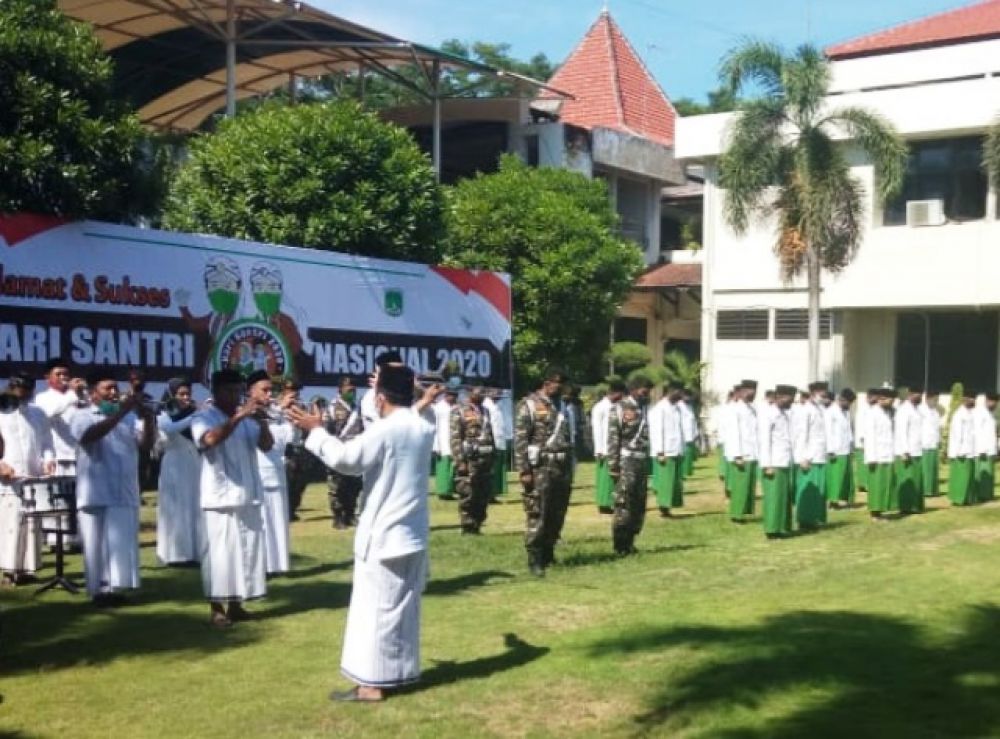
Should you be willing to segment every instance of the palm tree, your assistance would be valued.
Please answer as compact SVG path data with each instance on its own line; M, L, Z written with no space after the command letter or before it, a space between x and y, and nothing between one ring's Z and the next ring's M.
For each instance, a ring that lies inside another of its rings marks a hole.
M774 219L777 224L776 252L784 279L788 280L806 270L808 290L809 379L819 378L819 327L821 271L838 272L850 264L861 242L864 193L863 186L851 173L845 147L835 139L848 139L865 152L874 166L879 197L886 201L901 190L907 162L907 147L889 123L870 111L854 107L830 109L826 99L830 81L830 66L823 54L812 45L803 45L787 57L779 47L758 41L746 41L723 58L719 78L737 96L748 87L758 95L742 99L740 111L728 133L727 147L720 159L720 186L726 191L724 211L727 222L740 236L756 218Z

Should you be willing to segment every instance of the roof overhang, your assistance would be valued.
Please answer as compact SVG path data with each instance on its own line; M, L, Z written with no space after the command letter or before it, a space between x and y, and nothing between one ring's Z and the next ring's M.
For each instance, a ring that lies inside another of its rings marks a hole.
M367 70L404 84L430 100L436 98L441 72L464 70L486 80L501 79L528 97L545 88L564 95L539 81L385 34L315 9L303 3L286 0L59 0L58 7L69 17L92 25L101 43L114 61L116 94L133 104L143 124L166 130L191 131L227 104L227 87L232 79L235 100L268 93L297 77L313 77L339 71ZM400 75L402 67L419 70L418 75ZM232 66L227 66L227 53L234 57Z

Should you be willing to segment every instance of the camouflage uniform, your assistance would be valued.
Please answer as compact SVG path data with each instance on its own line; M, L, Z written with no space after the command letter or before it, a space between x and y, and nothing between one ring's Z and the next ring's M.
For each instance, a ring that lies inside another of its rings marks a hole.
M334 528L342 529L354 525L358 498L362 487L362 478L358 476L351 476L327 469L328 497ZM327 432L343 441L347 441L361 434L363 430L363 420L359 410L338 398L329 405L324 415L324 427Z
M533 484L522 493L526 518L525 546L529 557L529 563L543 568L554 561L554 549L563 525L570 497L572 455L570 429L564 414L549 398L540 393L535 393L522 400L518 407L515 424L515 465L520 474L533 474Z
M450 446L455 469L455 486L459 499L459 514L463 532L477 533L487 516L487 509L492 491L492 475L495 450L489 412L481 405L466 401L453 407L450 416Z
M612 530L615 551L621 554L628 554L634 552L634 539L641 531L645 517L647 490L647 476L649 472L649 431L645 408L637 403L632 397L624 397L617 412L613 410L609 417L608 448L608 465L610 474L616 479L615 502Z

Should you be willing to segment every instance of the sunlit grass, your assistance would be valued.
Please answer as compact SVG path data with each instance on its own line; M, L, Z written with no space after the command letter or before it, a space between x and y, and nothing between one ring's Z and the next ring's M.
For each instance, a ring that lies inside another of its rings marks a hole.
M757 524L730 524L710 460L702 460L682 517L661 520L652 505L636 556L622 561L611 555L610 517L599 515L592 503L592 467L581 465L557 565L543 581L528 576L522 542L523 512L514 493L491 509L484 537L461 537L454 503L432 500L431 580L425 600L423 637L424 687L375 706L333 705L326 697L331 688L347 686L337 671L350 580L350 534L331 530L323 485L309 488L302 521L293 525L294 574L271 582L268 600L251 606L262 618L222 633L209 629L197 571L156 567L149 527L144 532L144 583L135 605L114 611L94 611L83 598L54 593L32 600L30 588L4 592L0 659L0 736L53 737L551 736L814 737L980 737L1000 735L1000 557L1000 504L955 511L938 497L923 516L874 525L862 509L831 513L831 526L818 534L768 542ZM143 517L151 526L155 509L146 506Z

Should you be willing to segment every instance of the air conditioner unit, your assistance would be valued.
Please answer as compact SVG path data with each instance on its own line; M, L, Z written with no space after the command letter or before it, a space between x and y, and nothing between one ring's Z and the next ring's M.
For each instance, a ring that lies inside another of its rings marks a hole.
M936 226L944 225L947 221L944 211L944 201L939 199L929 200L907 201L906 206L906 221L908 226L913 227Z

